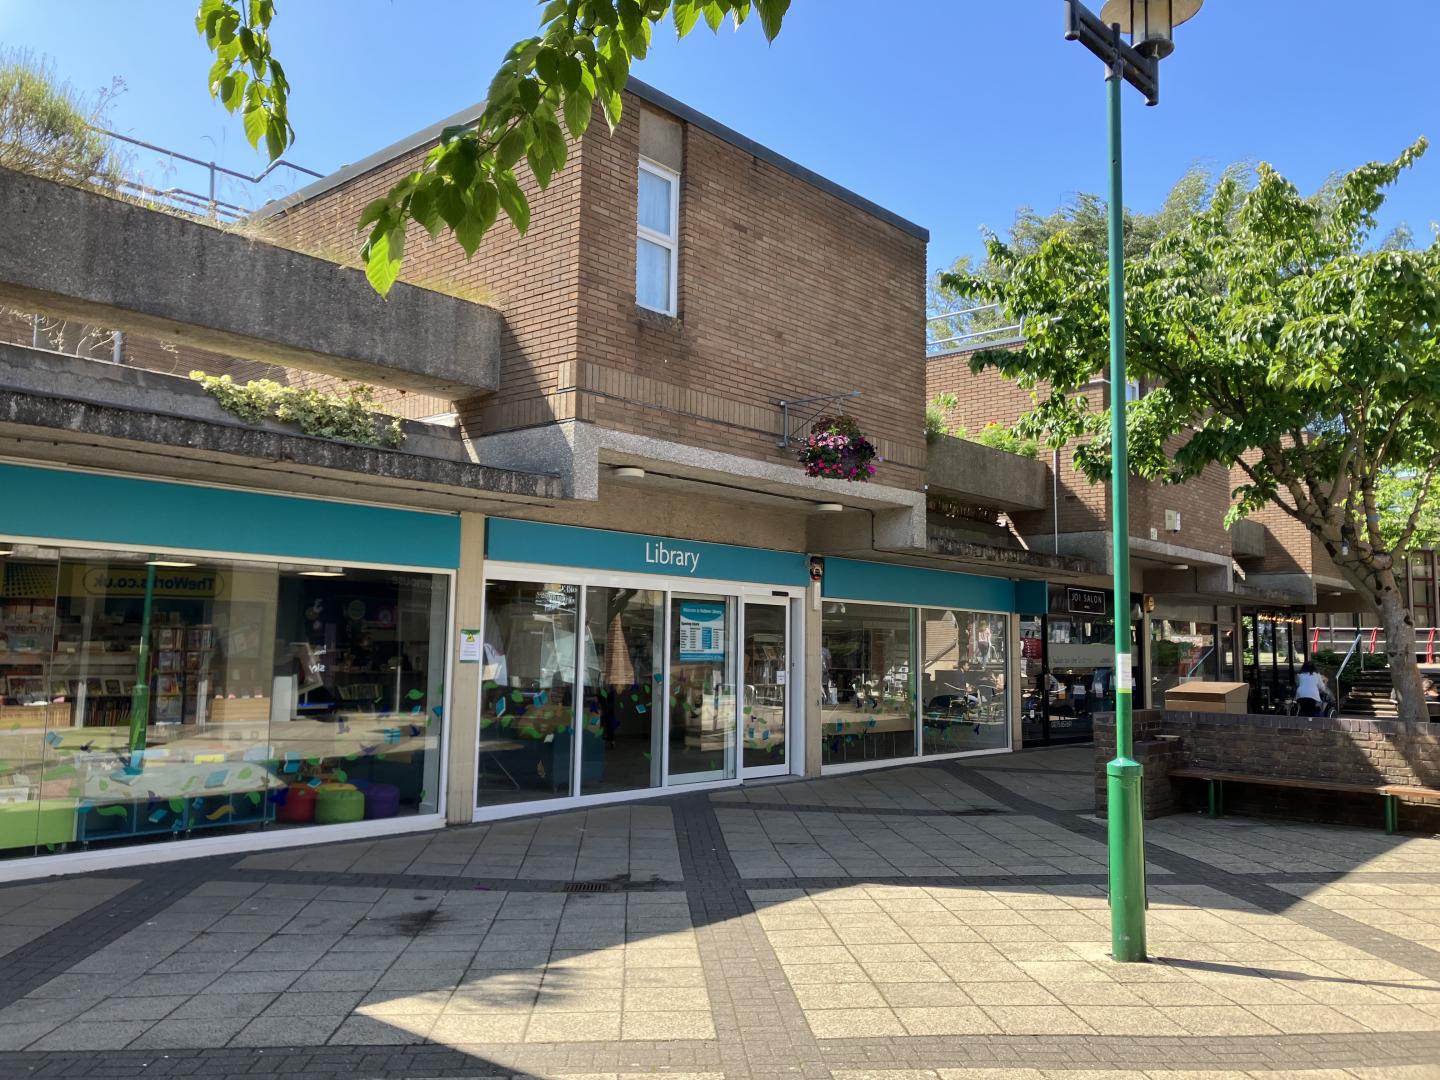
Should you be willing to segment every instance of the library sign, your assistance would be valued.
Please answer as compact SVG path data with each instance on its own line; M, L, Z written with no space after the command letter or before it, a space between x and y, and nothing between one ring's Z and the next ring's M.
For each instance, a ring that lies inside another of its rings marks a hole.
M60 594L71 597L142 597L147 589L148 567L65 564L61 566ZM229 593L229 576L226 572L207 569L156 568L152 596L168 598L219 599Z

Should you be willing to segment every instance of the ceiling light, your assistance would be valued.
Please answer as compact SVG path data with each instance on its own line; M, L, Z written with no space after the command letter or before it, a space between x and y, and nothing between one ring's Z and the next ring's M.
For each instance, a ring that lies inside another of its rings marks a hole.
M1186 563L1173 564L1173 569L1179 571L1190 570L1190 564Z
M345 575L344 569L340 567L326 567L300 571L298 576L330 578L341 577Z
M613 474L618 477L640 479L646 477L646 472L644 468L633 466L619 466L614 468Z
M815 510L819 512L836 513L844 511L845 507L843 504L831 502L823 502L815 505Z
M14 548L4 547L0 549L0 556L6 556L14 554Z
M158 558L145 561L147 565L151 566L167 568L191 568L197 565L194 561L188 561Z

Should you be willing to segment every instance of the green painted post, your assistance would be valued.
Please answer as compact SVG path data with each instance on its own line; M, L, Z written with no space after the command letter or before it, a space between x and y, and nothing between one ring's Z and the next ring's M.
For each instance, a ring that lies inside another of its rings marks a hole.
M141 632L135 681L132 688L132 700L130 718L129 747L131 758L127 771L137 773L143 770L143 755L147 742L150 697L149 678L150 630L153 597L157 567L153 564L148 564L141 622Z
M1116 756L1107 766L1107 814L1109 857L1109 887L1113 958L1123 963L1147 960L1145 924L1145 864L1143 840L1143 766L1133 759L1133 708L1130 621L1128 466L1126 431L1126 391L1121 130L1121 82L1118 59L1107 71L1108 125L1110 160L1108 227L1110 310L1110 383L1112 466L1113 603L1115 636Z

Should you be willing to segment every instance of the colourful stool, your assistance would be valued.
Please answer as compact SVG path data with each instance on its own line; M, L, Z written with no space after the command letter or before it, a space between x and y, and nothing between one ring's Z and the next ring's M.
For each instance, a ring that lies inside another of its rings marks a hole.
M382 783L369 784L364 791L364 815L366 819L392 818L398 814L400 795L397 785Z
M319 824L333 824L359 821L363 819L365 812L365 795L354 786L349 784L322 784L318 790L315 811L315 821Z
M297 824L313 822L315 818L317 797L315 789L305 784L290 785L285 793L284 799L277 807L276 818L280 823Z

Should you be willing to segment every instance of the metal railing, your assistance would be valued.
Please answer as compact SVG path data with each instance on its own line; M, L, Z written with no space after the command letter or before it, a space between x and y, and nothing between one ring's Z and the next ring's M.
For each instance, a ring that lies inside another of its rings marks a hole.
M1011 324L974 328L976 316L986 312L997 312L1001 310L1000 304L988 304L966 309L961 309L927 318L927 355L933 355L966 347L970 345L987 344L994 346L1014 343L1024 339L1025 318ZM929 338L930 327L942 323L948 323L951 330L967 329L939 338Z
M96 133L121 143L166 156L172 167L187 166L199 169L204 192L192 190L182 183L164 187L147 184L124 169L118 186L121 191L146 201L156 203L184 213L216 220L234 221L246 216L256 208L221 199L222 178L248 185L251 192L277 170L286 169L303 177L322 178L323 174L281 158L272 162L260 173L251 175L151 143L99 127L91 127ZM285 191L263 199L269 201Z
M1336 672L1335 679L1335 690L1338 698L1342 686L1341 679L1345 670L1354 656L1361 641L1361 637L1357 634L1352 642Z
M1380 627L1352 628L1316 626L1311 630L1310 652L1346 650L1347 654L1356 651L1366 654L1373 654L1383 650L1385 642L1385 631ZM1437 648L1440 643L1440 627L1417 627L1415 631L1417 659L1427 663L1435 663Z

